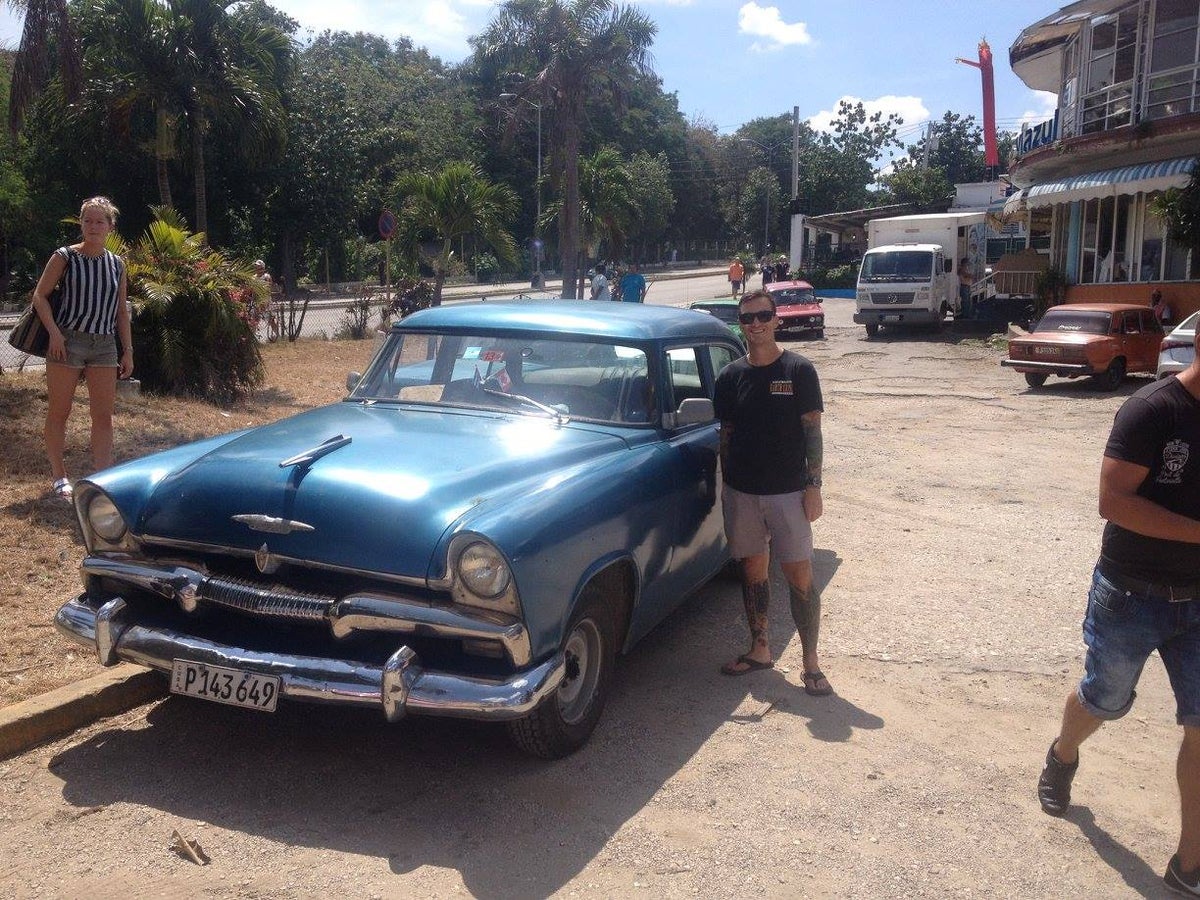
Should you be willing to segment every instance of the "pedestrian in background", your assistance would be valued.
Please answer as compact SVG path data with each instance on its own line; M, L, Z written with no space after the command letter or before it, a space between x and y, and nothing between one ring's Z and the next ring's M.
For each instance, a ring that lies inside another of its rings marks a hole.
M730 264L728 272L728 277L731 287L732 297L737 300L743 293L743 288L745 276L744 266L739 258L735 257Z
M133 353L125 267L123 261L104 246L115 226L118 210L109 198L98 196L84 200L80 208L81 242L56 249L33 291L32 305L49 335L46 369L48 404L43 437L53 480L52 490L60 498L70 501L73 489L64 465L66 429L81 371L87 384L91 423L90 448L95 471L113 465L113 419L117 379L128 377L133 372ZM48 299L56 287L61 290L57 311L53 311Z
M639 272L639 266L635 263L630 263L627 271L620 280L620 294L622 302L643 303L647 289L647 283L645 277Z
M1176 851L1168 863L1164 878L1168 887L1190 896L1200 896L1200 351L1189 366L1174 378L1159 380L1136 391L1118 410L1104 453L1099 486L1099 513L1105 518L1100 557L1094 569L1083 626L1086 653L1083 679L1067 697L1059 732L1049 748L1038 785L1039 800L1045 813L1061 817L1069 808L1072 782L1079 765L1079 745L1106 721L1122 718L1131 708L1144 664L1156 650L1167 672L1176 701L1176 721L1184 729L1176 770L1181 803L1181 831ZM1200 350L1200 331L1193 343Z
M730 554L740 565L744 606L751 636L749 651L720 667L723 675L738 676L775 666L768 639L769 573L770 552L776 555L789 586L791 609L802 646L804 691L813 696L832 694L832 686L820 669L818 655L820 599L815 587L812 566L813 544L812 522L822 515L821 479L823 452L821 421L823 402L817 374L809 359L777 345L776 303L768 291L756 291L739 301L739 317L749 354L725 367L717 378L713 407L720 422L720 456L723 475L722 507Z
M590 290L591 300L608 301L612 299L610 286L606 274L606 266L603 264L597 264L595 268L595 273L591 281Z

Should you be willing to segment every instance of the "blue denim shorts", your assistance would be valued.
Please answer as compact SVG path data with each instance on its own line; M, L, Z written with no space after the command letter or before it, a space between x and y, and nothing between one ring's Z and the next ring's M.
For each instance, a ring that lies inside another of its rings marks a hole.
M1146 661L1153 651L1158 651L1168 675L1177 702L1177 721L1180 725L1200 727L1200 599L1172 603L1164 594L1141 594L1116 586L1098 568L1094 571L1083 628L1084 640L1088 648L1085 661L1085 674L1077 692L1082 705L1093 715L1104 720L1118 719L1128 712L1136 695L1135 689Z
M67 358L60 363L73 368L100 367L119 367L119 362L115 334L99 334L63 329Z

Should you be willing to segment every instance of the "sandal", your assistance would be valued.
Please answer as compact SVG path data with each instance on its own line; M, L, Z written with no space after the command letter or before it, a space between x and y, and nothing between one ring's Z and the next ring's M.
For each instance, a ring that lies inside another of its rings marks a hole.
M819 670L815 670L811 672L804 672L802 676L803 680L805 693L811 696L826 696L833 693L833 688L824 674ZM821 687L821 682L825 683Z
M774 669L774 661L761 662L753 659L746 655L741 655L734 661L724 664L720 670L722 674L735 677L743 675L753 671ZM744 665L746 668L738 668L739 665Z
M71 483L68 478L63 477L54 481L52 489L54 494L60 499L68 502L72 500L73 494L73 489Z

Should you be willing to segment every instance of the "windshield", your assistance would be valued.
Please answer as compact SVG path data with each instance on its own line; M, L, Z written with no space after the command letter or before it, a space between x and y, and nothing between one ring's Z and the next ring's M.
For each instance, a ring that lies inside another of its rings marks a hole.
M564 340L492 334L459 334L394 331L349 399L359 401L397 401L460 408L474 408L546 417L556 416L626 424L651 422L655 398L647 374L647 356L640 348L596 341Z
M692 308L700 311L707 312L727 324L737 323L738 319L738 305L730 304L720 303L722 304L693 305Z
M934 254L929 251L914 250L869 252L864 256L860 272L860 282L928 282L932 274Z
M778 306L809 304L818 302L814 288L793 288L784 290L771 290L772 295Z
M1111 318L1108 312L1090 311L1051 310L1040 320L1034 330L1040 332L1078 333L1087 334L1109 334Z

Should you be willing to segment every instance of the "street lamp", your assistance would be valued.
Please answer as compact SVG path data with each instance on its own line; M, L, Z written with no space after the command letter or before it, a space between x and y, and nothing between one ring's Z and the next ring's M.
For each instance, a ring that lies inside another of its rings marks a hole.
M536 109L537 113L537 167L536 190L536 209L534 245L535 272L533 279L533 287L543 289L546 284L541 270L542 252L542 243L540 235L541 219L542 151L542 105L515 93L501 93L499 98L509 100L513 99L519 100Z
M775 150L787 145L791 141L785 141L769 146L751 138L741 137L736 140L753 144L768 154L768 170L772 172L773 155ZM765 189L764 241L763 246L763 254L766 254L768 247L770 208L770 193L769 187Z

